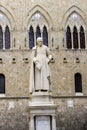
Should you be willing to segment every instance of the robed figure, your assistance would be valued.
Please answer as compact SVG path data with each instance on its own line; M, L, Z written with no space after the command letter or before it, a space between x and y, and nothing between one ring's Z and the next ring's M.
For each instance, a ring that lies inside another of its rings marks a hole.
M40 91L38 90L43 91L49 90L50 91L51 91L51 87L50 76L51 76L49 64L52 58L52 56L51 56L49 48L47 46L43 45L43 42L41 37L40 37L38 38L37 39L37 44L34 48L33 46L32 53L32 60L30 72L30 91L29 89L30 93L31 93L35 91Z

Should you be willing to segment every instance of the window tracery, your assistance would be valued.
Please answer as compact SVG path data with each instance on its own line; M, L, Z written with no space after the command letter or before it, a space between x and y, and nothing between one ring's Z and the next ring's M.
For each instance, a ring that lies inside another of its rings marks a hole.
M38 37L42 37L43 39L43 44L47 46L48 46L48 33L47 29L48 31L47 27L48 29L48 24L44 16L38 11L37 10L35 14L34 12L34 14L31 18L29 25L30 25L29 28L29 47L31 50L35 43L36 46L36 40ZM30 30L32 24L33 32L31 31Z
M43 29L43 44L47 46L48 46L48 34L46 26L44 26Z
M41 33L40 28L38 25L36 28L36 39L39 37L41 37Z
M30 26L29 33L29 47L31 50L34 46L34 31L32 26Z
M71 30L69 26L67 27L66 36L67 48L70 49L72 48L72 43L71 34Z
M73 45L74 49L78 49L79 45L78 47L78 34L76 26L74 26L73 31Z
M8 18L1 12L0 13L0 49L10 49L10 29L9 28L10 26ZM5 32L4 33L4 31L5 31Z
M68 18L66 24L66 45L67 49L85 49L86 48L85 41L85 30L84 29L85 25L83 20L79 14L75 12L73 12Z
M81 25L80 30L80 45L81 49L85 49L85 36L84 29Z
M10 34L9 27L7 25L5 28L5 49L10 49Z

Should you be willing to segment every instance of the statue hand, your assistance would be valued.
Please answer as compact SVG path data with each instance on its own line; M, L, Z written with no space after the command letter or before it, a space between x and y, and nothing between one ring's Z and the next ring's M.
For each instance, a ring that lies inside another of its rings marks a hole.
M40 70L41 70L41 64L37 62L36 64L36 68Z
M34 56L33 61L35 64L37 61L37 60Z

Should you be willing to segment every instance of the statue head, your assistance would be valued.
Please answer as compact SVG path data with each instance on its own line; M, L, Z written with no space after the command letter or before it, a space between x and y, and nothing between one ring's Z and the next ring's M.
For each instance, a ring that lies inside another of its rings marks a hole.
M42 37L38 37L37 40L37 44L40 48L42 46L43 42Z

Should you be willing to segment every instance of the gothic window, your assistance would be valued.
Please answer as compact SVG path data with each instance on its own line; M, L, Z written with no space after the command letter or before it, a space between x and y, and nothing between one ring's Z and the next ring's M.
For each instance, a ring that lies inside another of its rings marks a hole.
M72 44L71 35L71 30L69 26L67 26L66 36L66 40L67 48L70 49L72 48Z
M35 12L34 13L29 21L29 26L28 24L29 28L29 35L28 33L29 39L29 48L32 49L32 47L36 45L37 43L36 44L36 40L38 37L42 37L43 39L43 44L47 46L48 46L48 42L49 38L48 39L49 33L48 31L49 27L48 23L44 15L38 10ZM32 28L31 26L32 24ZM34 32L33 30L34 28Z
M36 39L39 37L41 37L40 27L38 26L37 25L36 32Z
M5 31L5 49L10 49L10 33L9 28L10 27L6 26Z
M66 28L67 26L66 33L66 45L67 49L75 49L75 51L79 49L85 49L86 48L86 44L85 41L86 43L85 38L85 32L84 28L86 28L85 22L84 21L82 17L80 17L82 16L77 13L79 12L73 11L69 16L67 19L65 26ZM74 33L71 33L72 32Z
M80 30L80 47L81 49L85 49L85 36L84 29L81 25Z
M82 92L82 77L80 73L76 73L75 76L75 92Z
M43 44L47 46L48 46L48 34L46 26L44 26L43 29Z
M3 33L1 25L0 28L0 49L3 49Z
M34 33L33 28L34 27L30 26L29 33L29 47L31 50L34 46Z
M1 94L5 93L5 76L2 74L0 74L0 92Z
M73 45L74 49L78 49L78 34L76 26L74 26L73 31Z

